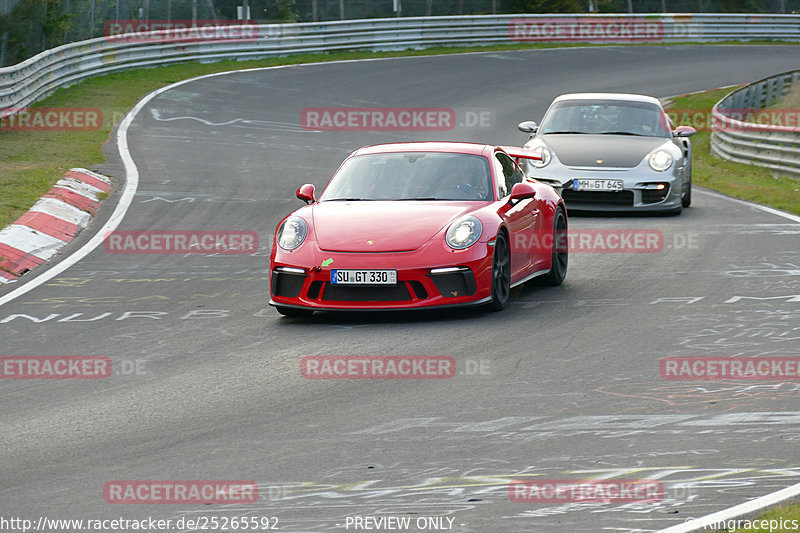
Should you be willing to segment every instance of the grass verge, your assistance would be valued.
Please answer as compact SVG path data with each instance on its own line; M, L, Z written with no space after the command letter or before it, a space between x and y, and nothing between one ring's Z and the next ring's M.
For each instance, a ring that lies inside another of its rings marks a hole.
M800 179L782 176L775 176L771 170L751 165L747 165L723 160L711 153L710 146L710 132L700 130L710 123L711 111L712 106L733 89L717 89L681 97L675 98L667 111L676 113L678 119L677 123L689 125L698 129L698 133L692 137L693 157L693 183L722 193L737 198L769 206L796 214L800 214ZM702 117L703 124L696 123L697 117Z
M114 126L142 96L164 85L201 75L237 69L339 60L529 49L556 48L565 45L553 43L532 43L481 47L445 47L389 52L341 52L325 54L306 54L259 60L206 63L193 62L154 68L131 70L89 79L69 88L61 89L33 107L99 108L104 120L99 130L82 132L50 131L9 131L5 128L7 121L0 124L0 228L4 227L22 214L61 177L64 171L75 166L90 167L104 162L102 147ZM787 202L785 196L790 191L789 180L778 186L767 172L753 172L750 181L739 184L727 175L750 175L752 168L739 165L723 166L721 175L707 167L718 163L706 158L708 142L700 134L696 154L700 154L695 168L697 183L742 198L797 212L797 202ZM767 41L748 44L788 44ZM709 97L709 109L716 99ZM653 46L648 43L635 46Z

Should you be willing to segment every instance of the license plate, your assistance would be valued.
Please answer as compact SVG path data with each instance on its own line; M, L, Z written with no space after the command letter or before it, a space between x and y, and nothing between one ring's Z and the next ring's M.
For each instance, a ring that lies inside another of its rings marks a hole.
M331 283L341 285L397 285L397 270L371 270L335 269L331 271Z
M573 182L573 190L580 191L605 191L618 192L623 189L623 181L618 179L575 179Z

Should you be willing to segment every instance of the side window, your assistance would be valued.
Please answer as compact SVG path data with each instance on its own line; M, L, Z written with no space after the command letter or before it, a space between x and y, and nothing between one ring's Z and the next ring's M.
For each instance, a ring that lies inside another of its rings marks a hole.
M498 198L502 198L507 196L508 192L505 185L505 181L504 177L503 168L498 158L495 156L492 160L493 173L494 173L496 177Z
M520 166L515 163L514 164L514 170L513 179L514 179L513 183L519 183L523 182L526 178L526 177L525 173L521 170Z
M499 196L502 198L509 194L514 184L522 182L525 178L523 173L510 157L506 154L498 152L496 155L496 160L498 164L496 167L502 179L498 179Z

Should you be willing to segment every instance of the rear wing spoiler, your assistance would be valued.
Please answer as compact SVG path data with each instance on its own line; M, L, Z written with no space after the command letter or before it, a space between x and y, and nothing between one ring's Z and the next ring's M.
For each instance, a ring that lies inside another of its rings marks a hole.
M539 153L533 152L519 147L505 146L498 146L505 152L510 156L515 159L515 161L518 165L520 159L526 159L542 161L542 157Z

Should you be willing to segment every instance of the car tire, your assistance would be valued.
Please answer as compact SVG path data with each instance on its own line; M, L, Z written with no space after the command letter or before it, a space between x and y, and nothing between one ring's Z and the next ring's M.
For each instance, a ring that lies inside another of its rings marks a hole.
M682 192L681 203L683 208L687 208L691 206L692 200L692 183L690 178L687 185L687 189Z
M546 283L550 285L557 286L562 284L566 276L568 264L568 233L566 216L562 207L558 207L554 216L553 237L553 247L551 259L551 269L545 278Z
M498 311L503 310L510 296L510 280L511 276L510 253L507 240L504 232L500 231L496 237L492 264L491 283L491 301L488 305L489 309L493 311Z
M281 306L276 306L276 310L282 315L288 317L297 318L308 317L312 315L314 311L312 310Z

